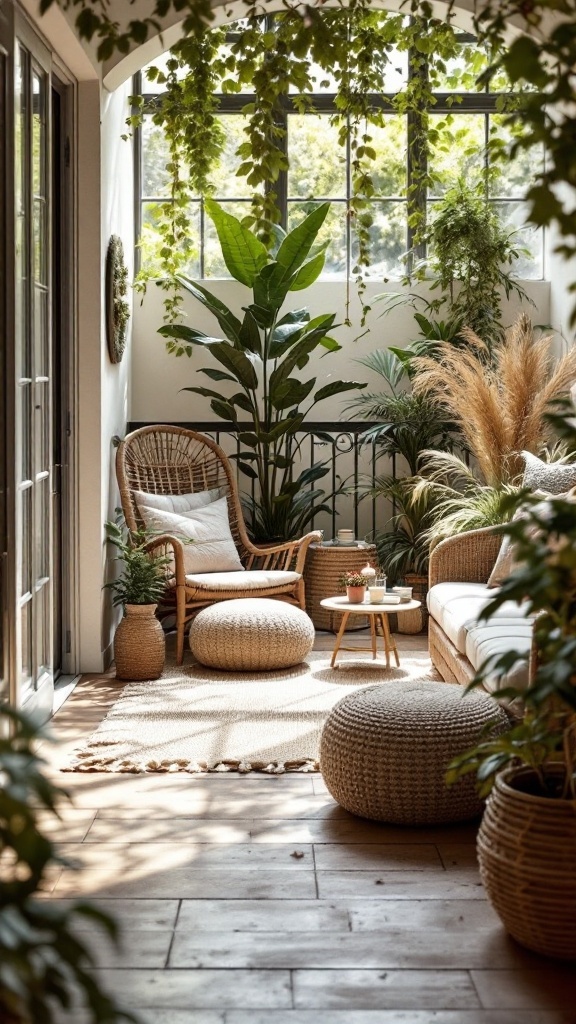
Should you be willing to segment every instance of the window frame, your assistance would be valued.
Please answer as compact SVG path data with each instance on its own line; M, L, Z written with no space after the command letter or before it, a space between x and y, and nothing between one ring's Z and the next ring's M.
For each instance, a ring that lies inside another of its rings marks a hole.
M423 158L414 141L418 139L422 116L474 114L483 116L485 145L482 156L486 195L492 207L507 203L525 203L525 195L488 196L488 188L490 116L502 114L498 104L507 93L491 92L487 89L483 92L470 93L453 91L433 92L435 104L424 111L398 115L392 103L397 93L370 94L370 102L374 107L392 115L406 117L406 195L393 197L375 197L367 202L398 202L406 205L406 250L415 262L426 258L426 244L415 239L415 231L409 224L411 211L420 211L426 220L429 205L442 197L430 195L425 187L410 189L418 175L418 162ZM141 269L141 253L138 244L142 231L144 203L170 202L166 196L146 196L142 194L143 172L143 148L141 127L135 130L134 158L135 162L134 222L135 228L135 273ZM280 225L286 230L289 204L293 202L321 202L321 196L298 200L288 199L288 171L282 171L274 185L280 211ZM218 106L217 115L241 115L244 107L255 100L255 93L217 94ZM294 94L288 94L280 98L279 116L285 129L280 146L288 157L288 119L292 113L303 116L296 106ZM306 93L312 101L311 115L337 113L335 92ZM144 115L152 113L160 92L142 93L142 72L138 71L133 78L134 95L142 96L143 102L140 112ZM203 196L191 201L200 207L199 280L205 280L205 216ZM349 220L346 227L346 274L344 280L352 278L353 255L352 251L353 241ZM336 202L349 203L351 195L350 149L346 153L346 196ZM245 196L227 196L225 202L250 203ZM540 275L530 280L544 280L544 261L542 256L539 267ZM461 42L474 42L474 37L462 32ZM418 73L427 76L427 66L423 65ZM408 51L409 76L413 66ZM405 272L411 272L409 262Z

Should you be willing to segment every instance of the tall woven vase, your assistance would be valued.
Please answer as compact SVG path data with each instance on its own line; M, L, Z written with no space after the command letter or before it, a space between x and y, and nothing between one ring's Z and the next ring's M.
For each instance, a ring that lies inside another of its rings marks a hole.
M498 776L488 802L478 835L478 856L482 880L490 900L508 932L521 944L541 954L561 959L576 959L576 800L537 796L527 791L533 771L526 767L509 769Z
M116 677L123 680L155 680L162 674L165 660L165 637L160 623L155 616L156 604L140 605L126 604L125 614L116 631L114 643L114 649L116 668Z

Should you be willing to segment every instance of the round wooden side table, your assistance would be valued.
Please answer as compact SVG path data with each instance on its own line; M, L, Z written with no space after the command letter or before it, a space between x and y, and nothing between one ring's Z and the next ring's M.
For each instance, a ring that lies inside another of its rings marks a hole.
M370 544L347 546L328 543L318 544L312 543L308 549L304 572L306 600L306 610L313 622L316 629L325 630L336 633L340 624L340 616L334 611L321 606L321 601L338 591L340 578L347 572L359 571L369 562L375 566L377 555L376 545ZM356 620L349 628L359 629L368 627L368 618Z
M390 668L390 655L394 655L396 666L400 665L399 653L395 641L391 635L389 626L388 613L392 611L399 616L404 612L412 612L420 608L420 602L413 600L407 602L393 603L372 603L366 600L361 603L351 603L347 597L336 596L323 599L322 606L327 609L338 612L342 617L331 660L331 668L336 667L336 658L340 650L351 651L371 651L373 660L377 658L377 641L378 637L377 628L381 628L386 667ZM350 617L367 615L370 621L371 647L344 647L341 642Z

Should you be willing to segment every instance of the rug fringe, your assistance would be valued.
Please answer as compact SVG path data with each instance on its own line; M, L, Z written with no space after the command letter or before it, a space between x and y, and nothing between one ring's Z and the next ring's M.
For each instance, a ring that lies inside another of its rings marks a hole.
M320 772L319 761L312 759L302 759L283 762L252 762L245 760L225 760L213 763L189 761L185 759L142 762L137 762L125 759L120 761L110 758L93 758L88 754L84 755L80 754L77 759L59 770L63 772L82 773L98 773L158 774L175 773L202 774L234 772L245 774L252 772L260 772L268 774L300 773Z

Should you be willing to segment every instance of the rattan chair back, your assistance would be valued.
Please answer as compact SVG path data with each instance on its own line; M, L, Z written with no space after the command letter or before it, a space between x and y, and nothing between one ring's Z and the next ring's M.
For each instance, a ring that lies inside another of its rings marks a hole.
M156 425L140 428L126 436L117 449L117 476L122 506L127 525L132 530L143 525L134 496L135 491L166 495L175 495L217 489L228 499L229 522L233 538L241 552L246 549L246 535L234 472L229 460L221 448L207 436L182 427L166 425Z

